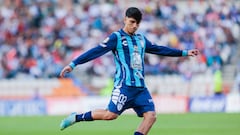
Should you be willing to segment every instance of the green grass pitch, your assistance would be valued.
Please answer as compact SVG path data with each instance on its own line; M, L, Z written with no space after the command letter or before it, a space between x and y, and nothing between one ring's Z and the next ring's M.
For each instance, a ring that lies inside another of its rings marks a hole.
M0 117L0 135L133 135L134 131L141 121L142 120L135 115L121 115L117 120L111 121L80 122L62 131L59 130L59 126L60 122L65 116L52 116L18 117ZM188 113L186 114L159 114L157 120L155 124L152 128L148 135L240 135L240 114L214 113Z

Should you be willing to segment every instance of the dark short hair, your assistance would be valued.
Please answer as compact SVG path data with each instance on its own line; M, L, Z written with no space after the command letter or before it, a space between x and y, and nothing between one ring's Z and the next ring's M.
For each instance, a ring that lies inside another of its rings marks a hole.
M131 7L126 10L126 14L125 15L130 18L134 18L137 22L138 24L140 22L142 18L142 14L140 10L137 8L135 7Z

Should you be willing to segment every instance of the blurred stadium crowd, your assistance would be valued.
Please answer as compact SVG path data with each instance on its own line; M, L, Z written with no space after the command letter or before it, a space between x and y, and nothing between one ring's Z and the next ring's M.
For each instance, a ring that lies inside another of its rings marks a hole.
M0 13L0 78L54 78L58 77L60 70L75 57L104 40L112 32L121 28L124 15L124 11L132 1L122 0L67 0L37 0L33 1L29 0L1 0ZM160 45L170 46L181 49L188 49L197 48L201 51L201 55L196 58L172 58L149 55L146 55L146 74L182 74L189 78L193 74L203 73L209 71L211 72L221 68L226 64L231 63L231 59L238 52L237 48L239 44L240 30L240 5L238 1L220 0L207 1L201 0L188 0L184 1L170 0L164 0L160 1L156 0L140 0L136 6L140 7L144 13L144 17L140 26L139 32L143 32L148 39ZM86 64L79 69L92 75L109 75L113 74L115 70L111 55L106 55Z

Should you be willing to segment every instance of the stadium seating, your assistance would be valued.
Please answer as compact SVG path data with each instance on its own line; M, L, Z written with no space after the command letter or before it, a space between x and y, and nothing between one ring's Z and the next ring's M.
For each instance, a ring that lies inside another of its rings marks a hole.
M33 98L40 98L49 97L76 96L82 96L84 95L79 88L74 85L72 80L70 79L37 79L25 80L11 79L9 80L1 80L0 83L0 99L14 99Z
M55 0L51 1L7 1L0 1L0 17L1 23L0 36L0 99L7 98L17 98L65 96L81 96L86 94L79 87L74 85L73 81L68 79L64 80L58 80L59 73L64 65L68 64L71 60L83 52L94 46L106 38L111 32L121 28L123 16L118 14L125 10L127 6L139 6L144 13L144 17L139 31L143 32L149 40L158 44L184 49L198 48L201 52L201 56L194 59L194 63L188 61L190 59L174 59L158 57L146 57L146 70L150 76L145 76L150 90L154 94L181 95L211 95L213 92L213 75L203 75L209 70L213 71L217 68L225 69L224 77L232 79L235 73L236 61L239 61L240 54L236 55L236 53L240 53L239 44L240 28L239 9L240 1L235 0L223 1L214 1L192 0L180 1L176 0L170 1L148 1L144 0L134 1L123 0L119 1L113 1L103 0L99 3L94 1L83 1L79 0L73 1ZM105 55L97 60L83 65L76 70L84 74L72 74L72 78L83 81L83 85L91 85L100 90L106 83L107 78L101 78L101 75L111 76L115 69L114 64L110 62L113 58ZM194 76L191 81L182 78L184 72L190 69ZM223 86L228 92L231 88L232 82L224 82L227 84ZM17 76L22 73L33 79L19 78ZM240 91L239 84L239 80L235 85L236 91ZM233 68L227 68L228 63ZM84 81L83 77L90 79Z
M180 76L176 75L167 75L165 76L146 76L146 82L149 89L151 93L161 95L173 95L192 96L203 96L210 95L214 93L213 88L213 84L214 84L212 75L201 75L195 76L189 81L184 79Z

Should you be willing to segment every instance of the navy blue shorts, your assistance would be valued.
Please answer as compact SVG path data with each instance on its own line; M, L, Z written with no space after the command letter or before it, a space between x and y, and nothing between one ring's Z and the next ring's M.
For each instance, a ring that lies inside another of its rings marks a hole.
M114 88L114 90L112 92L111 99L108 106L108 110L119 115L121 115L121 113L127 109L131 108L136 112L139 117L143 117L143 113L150 111L155 111L153 100L147 88L139 87L122 86L121 88Z

